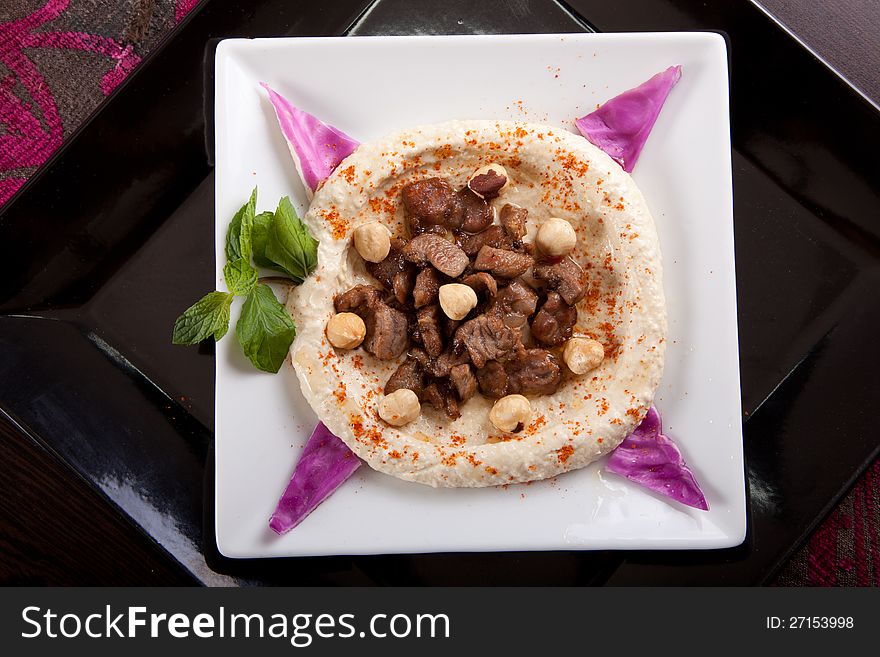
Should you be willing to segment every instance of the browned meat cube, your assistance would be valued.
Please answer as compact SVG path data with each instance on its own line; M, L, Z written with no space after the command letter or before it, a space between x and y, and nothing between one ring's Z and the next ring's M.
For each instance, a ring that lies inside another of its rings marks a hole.
M505 204L499 212L499 220L502 226L512 240L517 241L522 239L526 233L526 220L528 216L528 210L518 206L510 204Z
M541 349L528 349L524 355L504 365L508 376L508 393L516 393L526 395L548 395L556 392L562 380L562 370L555 356L547 350Z
M462 324L457 330L454 337L454 343L463 345L475 367L481 368L490 360L497 360L504 361L515 357L522 349L519 333L505 325L501 319L493 315L481 315Z
M477 380L472 370L470 365L465 363L452 367L450 371L449 379L460 401L464 402L471 398L476 392L477 388Z
M477 233L489 227L493 220L493 212L491 206L483 199L466 187L457 192L452 203L452 220L445 224L450 228L459 228L468 233Z
M469 259L463 250L440 236L426 233L413 238L403 249L405 259L420 266L431 265L443 274L454 278L460 275L469 263Z
M522 327L535 311L539 295L527 285L518 280L514 280L508 285L500 289L494 301L486 311L491 313L499 314L506 325L515 328Z
M439 289L442 283L440 275L436 270L431 267L426 267L417 274L413 290L413 300L415 308L420 308L437 302Z
M514 244L502 226L492 225L485 230L474 235L470 235L459 232L456 233L456 240L458 244L467 255L472 257L477 255L483 246L491 246L495 248L514 249Z
M525 273L534 262L532 257L526 254L492 247L487 245L481 248L474 263L474 268L479 271L489 271L493 276L510 279L515 278Z
M417 313L417 324L418 330L421 336L422 345L429 356L438 357L443 351L443 340L440 321L442 314L438 305L431 305L419 309Z
M407 214L417 219L419 223L439 225L445 224L449 217L455 192L448 182L440 178L434 177L415 181L406 185L402 191L402 198Z
M383 394L388 395L400 389L409 389L416 393L420 400L424 397L424 378L421 364L416 358L409 356L398 368L391 376L386 383Z
M498 399L506 395L508 388L508 377L503 365L496 361L489 361L484 368L477 370L476 375L481 393L486 396L491 398Z
M404 352L409 344L407 317L404 313L387 305L382 299L382 293L373 286L360 285L335 298L335 307L338 312L355 312L363 319L366 327L366 336L362 345L366 351L383 360L395 359Z
M577 321L577 309L567 304L558 293L550 291L546 300L532 321L531 326L531 334L538 341L549 346L557 346L562 344L572 335L573 329Z
M468 285L477 292L487 292L492 298L498 293L497 283L491 275L485 272L478 272L480 273L471 274L462 278L461 281L464 285Z
M574 305L584 297L586 289L586 282L583 271L579 265L569 258L565 258L558 262L541 263L535 266L534 274L537 279L545 281L550 289L556 290L569 305Z

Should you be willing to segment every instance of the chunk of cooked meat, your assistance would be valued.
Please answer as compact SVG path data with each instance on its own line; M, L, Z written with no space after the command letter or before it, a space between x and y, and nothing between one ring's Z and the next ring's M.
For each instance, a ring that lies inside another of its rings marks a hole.
M428 403L438 410L443 410L445 405L443 397L437 382L432 382L425 387L425 396L424 401Z
M485 199L489 200L497 197L504 186L507 182L507 176L503 174L496 168L488 168L487 172L473 176L468 183L468 187Z
M442 178L434 177L411 182L402 188L402 198L407 214L417 219L420 224L444 225L450 217L455 192L451 185Z
M534 313L537 305L538 297L537 293L520 280L514 280L508 285L500 289L494 301L486 311L500 315L505 324L513 328L521 328Z
M502 226L512 240L517 241L522 239L526 233L526 221L528 214L528 210L519 206L507 203L503 206L499 213L499 220Z
M492 224L494 214L491 206L483 199L466 187L456 192L452 204L451 215L452 219L445 224L450 228L459 228L468 233L477 233L485 229Z
M461 279L461 283L472 288L477 292L488 292L489 296L493 297L498 293L497 283L491 275L485 272L480 272L466 276Z
M555 393L562 380L562 370L555 356L546 349L527 349L523 355L505 364L505 368L508 378L508 394L514 393L528 395L547 395Z
M413 238L403 249L405 259L420 266L430 264L442 273L454 278L459 276L469 264L469 259L463 250L440 236L426 233Z
M452 368L457 365L469 362L469 354L465 351L457 352L449 346L437 359L430 359L426 367L426 371L432 376L438 378L448 377Z
M431 233L443 236L446 234L447 230L443 225L435 225L426 223L411 215L407 215L405 219L409 235L413 237L426 233Z
M442 314L439 305L432 305L421 308L417 312L417 325L423 347L429 356L438 357L443 351L443 337L441 331L441 318Z
M414 283L414 266L405 260L402 253L402 249L406 244L405 240L398 238L392 238L390 251L387 257L378 263L366 262L367 271L374 277L388 290L392 291L399 302L404 303Z
M447 381L438 381L428 385L425 390L425 400L435 408L444 412L450 419L457 419L461 415L456 397Z
M373 286L367 285L357 285L344 293L336 296L334 300L334 304L336 312L355 312L358 308L369 306L377 302L381 302L383 297L382 292Z
M538 341L549 346L556 346L560 345L570 338L577 320L577 311L576 307L568 305L557 292L550 291L546 300L531 322L531 335Z
M476 256L483 246L491 246L495 248L513 249L515 245L502 226L492 225L485 230L476 234L472 235L459 232L455 234L457 243L468 256Z
M550 289L556 290L569 305L573 305L583 298L586 290L586 282L583 271L579 265L569 258L565 258L558 262L547 262L539 264L534 267L534 278L545 281Z
M414 269L409 269L395 275L392 281L392 291L397 301L402 304L406 302L408 296L413 290L415 282L416 274Z
M408 356L407 358L390 377L386 383L384 389L384 394L388 395L400 389L408 389L414 391L421 401L424 395L424 377L422 366L418 360L412 356Z
M412 292L413 296L414 306L418 308L438 302L439 287L442 285L440 274L433 267L426 267L418 272L415 280L414 287Z
M383 302L379 302L362 314L366 327L366 336L363 345L365 350L381 360L390 360L398 357L406 350L409 344L407 316L399 310L393 309Z
M498 316L484 314L468 321L461 325L457 330L454 337L454 346L458 344L463 345L475 367L481 368L490 360L504 361L515 357L522 349L522 344L518 333L505 325Z
M337 312L355 312L363 319L366 326L366 336L362 345L366 351L383 360L394 359L404 352L409 344L407 315L399 310L389 307L382 299L382 293L373 286L359 285L335 298L334 304Z
M506 395L508 388L508 377L503 365L496 361L490 361L482 368L477 370L476 375L481 393L486 396L491 398L498 399Z
M470 365L465 363L454 366L450 369L449 379L460 401L464 402L471 398L477 391L477 380L472 370Z
M481 248L474 263L474 267L479 271L489 271L493 276L510 279L522 275L531 267L534 261L532 257L526 254L492 247L487 245Z
M445 312L442 320L442 324L444 336L448 339L452 338L452 337L459 326L461 322L460 320L454 320L445 315Z
M413 347L408 351L407 357L415 360L421 365L423 369L427 367L431 359L424 350L418 347Z

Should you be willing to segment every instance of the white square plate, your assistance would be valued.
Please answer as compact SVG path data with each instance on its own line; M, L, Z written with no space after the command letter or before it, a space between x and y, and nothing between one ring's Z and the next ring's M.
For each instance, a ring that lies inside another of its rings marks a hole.
M682 64L683 77L668 99L633 174L656 220L663 252L669 319L668 364L656 401L667 432L677 442L704 489L711 509L704 513L664 499L604 470L602 462L551 480L501 488L433 489L382 475L365 466L290 534L278 538L266 524L317 419L301 396L295 374L287 363L276 376L256 372L245 359L231 331L216 350L216 529L219 552L229 557L252 557L452 551L581 549L720 548L742 543L746 526L734 267L727 55L724 39L709 32L500 36L293 38L223 41L216 55L216 223L217 285L222 289L223 245L228 222L256 184L259 188L258 211L273 209L281 196L289 195L302 214L308 203L260 81L265 81L290 101L364 142L408 126L454 119L497 118L529 120L574 129L573 120L669 66ZM492 60L505 65L477 75L478 62Z

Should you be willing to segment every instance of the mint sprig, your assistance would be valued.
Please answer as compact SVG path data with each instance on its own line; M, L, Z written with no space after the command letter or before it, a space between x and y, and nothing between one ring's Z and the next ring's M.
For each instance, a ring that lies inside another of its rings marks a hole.
M244 296L245 300L236 327L236 335L245 355L258 370L275 373L280 369L296 333L295 324L287 311L267 285L259 283L257 272L253 265L277 270L289 276L293 284L299 284L313 272L317 264L317 242L297 215L288 197L282 198L275 212L256 213L257 191L255 187L249 199L232 218L226 236L225 253L227 260L222 272L229 292L215 291L207 294L176 319L171 340L176 344L196 344L210 337L219 340L228 332L231 302L234 296Z
M260 284L247 295L236 328L236 334L245 354L256 368L271 373L277 372L284 360L296 333L296 327L285 307L278 301L270 288L264 284Z
M248 201L233 217L228 228L225 252L228 261L243 259L249 262L252 251L252 243L251 238L256 206L257 188L255 187Z
M213 336L215 340L221 339L228 330L231 302L234 294L217 291L207 294L185 311L175 322L172 334L172 343L177 344L193 345Z
M243 259L239 259L228 263L224 266L223 273L224 279L229 289L233 294L242 296L250 293L258 283L257 271L253 268L249 262Z
M317 241L313 238L297 215L288 197L284 196L280 201L272 221L265 249L265 257L276 264L278 269L288 275L297 283L301 283L314 269L317 263Z
M267 258L266 253L266 249L272 227L274 216L273 212L266 211L259 214L254 217L252 232L252 238L253 260L258 267L271 268L277 267L275 263Z

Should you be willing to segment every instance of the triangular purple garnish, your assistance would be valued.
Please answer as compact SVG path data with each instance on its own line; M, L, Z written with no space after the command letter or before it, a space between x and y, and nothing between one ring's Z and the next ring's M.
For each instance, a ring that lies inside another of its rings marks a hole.
M649 489L687 505L707 511L709 506L701 489L694 476L685 463L680 452L673 442L661 432L661 417L653 406L638 427L612 453L607 462L606 469L633 481Z
M626 172L631 172L651 131L669 93L681 77L681 65L670 67L642 84L609 100L593 112L576 120L576 126L583 136L618 162Z
M280 128L286 140L298 172L310 196L318 187L336 168L340 163L358 147L358 142L337 129L323 122L314 116L296 107L268 86L265 82L260 82L261 86L266 89L276 114Z
M294 473L277 506L269 522L270 528L280 535L289 531L299 524L322 502L336 490L357 470L362 463L351 450L337 437L330 432L323 423L319 422L309 439L297 464Z

